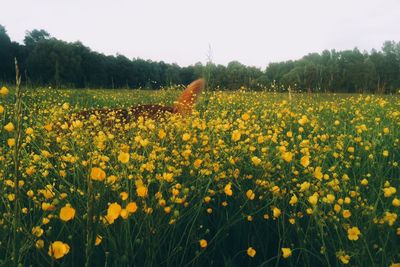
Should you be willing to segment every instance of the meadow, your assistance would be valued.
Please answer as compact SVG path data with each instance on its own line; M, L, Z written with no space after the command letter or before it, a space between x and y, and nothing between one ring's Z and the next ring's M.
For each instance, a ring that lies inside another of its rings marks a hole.
M340 266L400 266L400 225L398 216L400 204L400 96L377 95L294 94L290 100L286 94L263 92L207 92L202 95L194 115L183 118L175 115L157 121L141 118L137 122L123 123L112 117L113 127L105 126L94 116L87 120L75 115L77 111L100 107L121 107L149 103L171 105L180 92L180 88L168 88L160 91L120 90L87 90L24 89L19 112L15 107L15 89L3 87L0 91L0 246L0 265L5 266Z

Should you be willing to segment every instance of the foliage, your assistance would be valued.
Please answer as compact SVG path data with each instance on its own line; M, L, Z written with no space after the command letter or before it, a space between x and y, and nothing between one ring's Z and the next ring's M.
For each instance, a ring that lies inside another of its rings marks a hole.
M14 154L17 125L13 108L15 90L3 88L0 92L1 97L0 174L1 191L0 214L0 265L41 266L201 266L338 266L344 264L359 266L386 266L400 262L398 247L399 234L400 178L400 97L349 95L315 95L294 94L291 102L286 95L262 92L209 92L207 105L201 101L197 107L198 112L187 118L172 116L160 121L144 119L124 124L110 116L113 127L103 125L95 115L86 120L75 113L86 108L111 107L125 107L140 103L157 103L170 105L178 94L179 90L161 90L156 92L123 90L62 90L38 89L26 92L24 97L21 134L19 178L15 181ZM18 258L13 258L12 246L17 249Z
M258 68L246 66L236 61L232 61L226 66L213 64L210 56L206 65L199 63L186 67L136 58L129 59L122 55L108 56L93 51L79 42L69 43L53 38L45 30L34 30L26 34L23 45L11 41L4 27L0 27L0 81L9 82L14 81L13 66L13 58L16 57L20 63L23 75L23 81L32 86L41 86L87 88L143 88L156 89L167 86L181 84L186 84L201 76L207 78L209 89L228 89L249 88L253 90L261 90L284 91L290 86L293 90L312 92L384 93L396 93L400 87L400 43L388 41L384 43L381 51L361 52L357 49L343 51L325 50L321 54L313 53L305 56L299 60L275 63L270 63L264 71Z

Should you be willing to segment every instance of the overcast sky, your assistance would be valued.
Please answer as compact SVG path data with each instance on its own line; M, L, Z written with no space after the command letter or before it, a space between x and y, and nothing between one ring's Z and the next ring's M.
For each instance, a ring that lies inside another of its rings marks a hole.
M343 50L357 47L362 50L380 49L385 40L400 41L400 0L249 0L245 1L227 0L205 0L201 1L187 0L1 0L0 24L4 25L12 40L22 43L26 30L45 29L54 37L71 42L78 40L93 50L106 54L122 54L130 58L137 57L177 64L184 66L206 61L210 45L213 63L226 65L229 61L237 60L245 64L264 68L268 63L300 58L308 53L330 49Z

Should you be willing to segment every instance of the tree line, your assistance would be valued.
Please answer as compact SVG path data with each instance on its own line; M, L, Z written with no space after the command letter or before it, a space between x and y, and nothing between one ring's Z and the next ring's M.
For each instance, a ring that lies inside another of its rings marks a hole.
M400 42L385 41L380 51L374 49L370 52L362 52L357 49L341 51L325 50L321 53L311 53L298 60L292 60L269 64L264 71L256 67L246 66L236 61L230 62L227 66L214 64L210 59L205 65L198 63L187 67L137 58L129 59L123 55L109 56L93 51L79 42L70 43L54 38L44 30L34 30L26 32L23 44L12 41L8 35L4 26L0 26L0 80L4 83L11 83L15 79L14 68L14 58L17 58L23 75L23 82L31 86L51 86L55 88L67 87L72 88L142 88L155 89L171 85L186 84L199 77L206 77L210 89L236 89L244 87L254 90L267 90L284 91L290 88L294 91L321 92L376 93L394 93L400 89Z

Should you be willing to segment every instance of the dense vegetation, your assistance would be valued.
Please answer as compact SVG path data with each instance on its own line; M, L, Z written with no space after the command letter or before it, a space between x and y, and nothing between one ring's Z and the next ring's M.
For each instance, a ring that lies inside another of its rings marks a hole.
M16 57L19 61L24 74L22 78L28 85L41 86L85 88L148 88L153 89L176 84L186 84L200 76L206 77L211 88L236 89L242 86L253 89L259 89L286 90L289 86L295 90L321 92L347 92L392 93L397 92L400 87L400 42L388 41L384 43L381 51L362 52L357 49L343 51L325 50L321 54L315 53L309 54L298 60L275 63L270 63L265 70L254 67L246 66L236 61L230 62L227 66L216 65L210 61L205 65L199 63L186 67L136 58L131 60L122 55L108 56L93 51L79 42L69 43L53 38L45 30L34 30L26 34L23 44L12 42L6 32L5 28L0 25L0 81L8 83L15 79L13 71L13 58Z
M156 103L170 105L178 94L177 90L144 91L140 90L65 90L37 89L24 92L22 112L14 112L14 89L3 87L0 94L0 266L343 266L399 266L400 209L400 96L293 94L292 100L285 94L261 92L208 92L200 98L195 115L184 118L173 116L156 121L149 119L122 123L110 113L108 118L113 127L105 127L95 115L87 120L75 114L84 108L125 107L141 103Z

